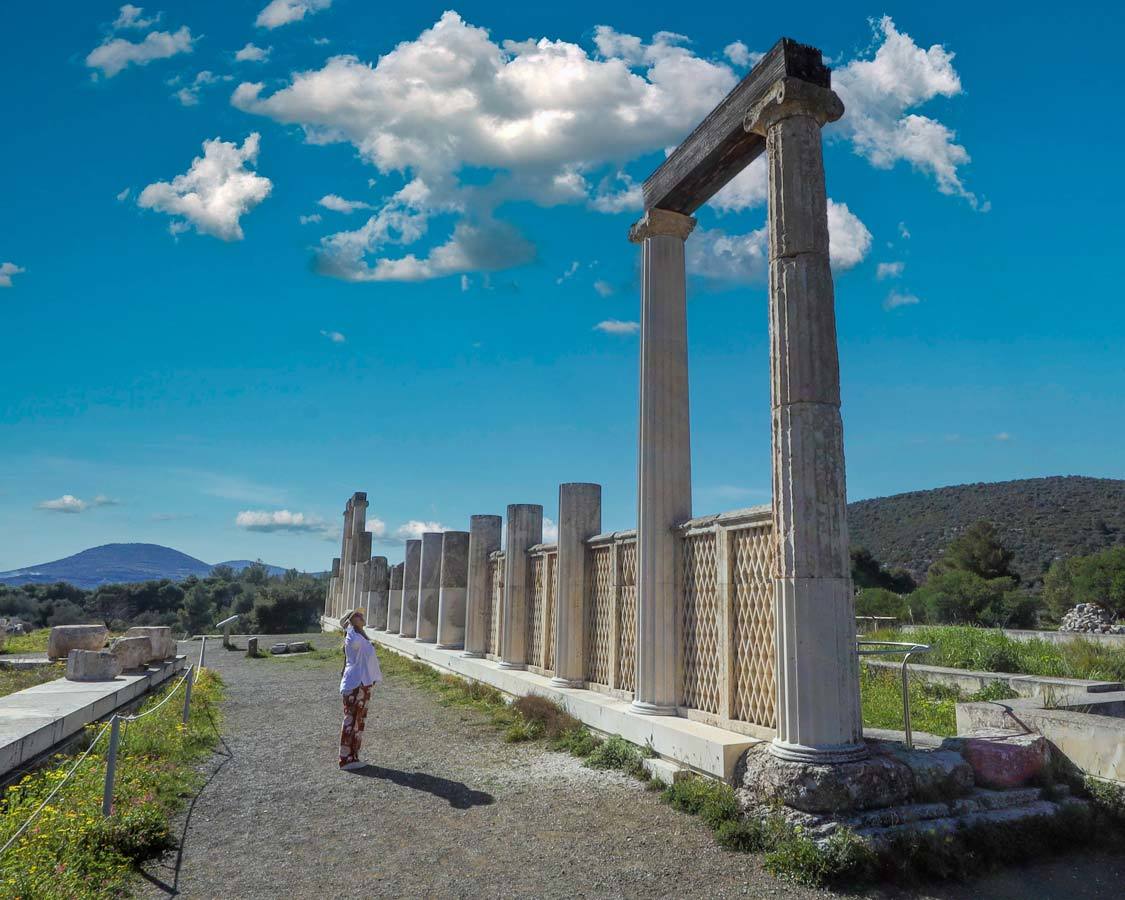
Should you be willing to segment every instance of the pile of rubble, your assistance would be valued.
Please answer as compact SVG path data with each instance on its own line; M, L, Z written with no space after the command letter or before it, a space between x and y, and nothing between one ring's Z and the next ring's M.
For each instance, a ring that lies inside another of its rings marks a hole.
M1125 634L1125 625L1118 625L1114 614L1105 608L1093 603L1081 603L1076 606L1063 617L1059 630L1063 632L1117 634Z

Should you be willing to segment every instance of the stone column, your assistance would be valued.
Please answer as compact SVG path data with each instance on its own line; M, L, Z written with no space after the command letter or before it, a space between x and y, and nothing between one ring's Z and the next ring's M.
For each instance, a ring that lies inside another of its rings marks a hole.
M388 612L390 580L388 561L386 557L378 556L371 559L368 564L370 574L368 582L369 592L368 604L369 618L369 628L386 631L388 627Z
M449 531L442 534L442 541L437 622L437 648L442 649L461 649L464 645L469 532Z
M356 608L362 605L357 589L358 566L371 557L371 535L366 530L366 511L368 504L365 492L355 492L352 499L351 539L349 543L350 560L345 587L344 604L346 608Z
M344 516L344 527L342 541L340 576L337 583L336 609L335 617L339 618L346 611L349 592L352 551L353 527L353 499L349 498L346 504Z
M422 541L416 539L405 541L405 557L403 575L403 595L400 620L400 634L405 637L415 637L418 611L419 579Z
M465 633L464 639L465 651L464 656L472 658L484 658L491 622L491 610L492 596L489 582L490 564L489 555L501 547L502 517L495 515L472 515L470 521L467 581Z
M353 580L353 598L351 604L354 608L362 607L367 610L366 599L361 595L371 588L360 586L361 571L365 569L371 558L373 536L370 532L362 531L356 535L354 543L355 551L355 560L353 566L355 573Z
M419 583L415 637L416 641L432 643L436 641L437 633L437 621L440 587L440 577L442 546L442 532L427 532L422 535L421 549Z
M842 116L844 106L832 91L793 78L780 79L746 117L746 128L765 136L768 159L770 325L774 527L778 545L775 602L778 690L777 734L770 751L780 759L806 763L838 763L863 757L854 614L847 533L845 475L833 285L830 263L821 126Z
M326 617L331 618L338 618L336 611L336 600L338 588L341 560L340 558L333 558L328 585L328 592L325 613Z
M571 483L559 485L558 568L557 595L555 622L555 674L551 683L560 687L580 687L584 685L585 667L585 632L586 598L588 594L589 560L587 540L601 531L601 485L588 483Z
M526 628L529 591L529 561L527 549L542 542L543 506L535 504L515 504L507 506L507 529L505 551L504 615L500 638L500 667L511 669L526 669Z
M369 562L360 562L355 565L354 589L355 601L351 608L363 609L365 619L369 619L369 579L370 573Z
M679 606L677 581L679 542L673 529L692 515L687 342L686 295L684 242L696 224L694 218L664 209L650 209L630 230L630 241L642 244L642 284L639 412L637 625L634 712L657 715L675 714L679 695L677 643Z
M389 633L399 634L400 629L403 595L403 577L404 563L399 563L390 568L390 574L388 604L388 613L386 629Z

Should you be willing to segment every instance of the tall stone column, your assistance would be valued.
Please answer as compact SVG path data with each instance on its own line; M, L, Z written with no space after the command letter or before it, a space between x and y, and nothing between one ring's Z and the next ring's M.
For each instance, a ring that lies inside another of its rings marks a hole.
M504 615L500 638L501 668L526 669L527 662L526 635L527 610L529 594L529 567L528 549L542 541L542 529L543 507L536 504L515 504L507 506L507 529L505 551Z
M369 580L368 615L371 628L386 631L388 626L390 575L387 557L374 557L368 562L369 572Z
M770 749L778 759L814 763L839 763L861 758L867 753L862 740L854 613L847 533L845 474L833 284L830 262L821 127L843 115L843 105L833 91L793 78L782 78L746 118L746 128L765 136L768 159L773 506L778 566L775 588L778 697L777 736Z
M403 577L404 563L399 563L390 568L388 604L388 613L386 629L389 633L398 634L400 629L403 594Z
M693 218L669 210L651 209L630 229L630 241L642 244L642 303L641 307L638 490L638 540L636 670L633 712L655 715L675 714L680 692L677 649L679 606L677 577L679 549L674 527L692 516L685 261L684 242L696 224Z
M469 543L469 532L448 531L442 534L442 541L437 622L437 648L442 649L461 649L464 645Z
M601 531L601 485L589 483L560 484L559 495L558 555L557 561L558 573L555 624L555 674L551 683L560 687L580 687L584 685L585 667L585 632L586 600L589 589L589 556L587 540Z
M349 498L345 507L341 557L341 570L337 585L336 609L335 617L339 618L346 611L349 594L352 553L353 529L353 498Z
M369 532L363 531L355 535L354 545L355 549L355 560L353 564L354 573L352 589L353 595L350 605L354 608L362 608L367 609L367 602L363 594L370 588L365 586L366 582L361 581L361 573L365 571L371 558L373 535Z
M421 642L435 642L437 635L437 619L439 600L442 545L442 532L427 532L422 535L417 612L417 620L414 639Z
M419 582L422 540L413 539L405 541L405 557L403 575L403 595L400 620L400 634L404 637L414 637L416 632L418 610Z
M341 562L341 558L333 558L328 584L328 593L325 614L327 618L338 618L336 611L336 601Z
M351 538L349 542L350 560L346 575L344 604L346 608L356 608L363 604L357 589L358 566L369 559L371 554L371 535L366 530L366 511L368 504L365 492L355 492L352 498Z
M491 553L501 548L502 518L496 515L474 515L470 517L464 647L464 656L472 658L484 658L491 621L491 608L492 598L489 581Z
M355 601L350 608L363 610L365 619L369 619L369 582L370 570L368 562L360 562L355 565L354 589L355 593Z

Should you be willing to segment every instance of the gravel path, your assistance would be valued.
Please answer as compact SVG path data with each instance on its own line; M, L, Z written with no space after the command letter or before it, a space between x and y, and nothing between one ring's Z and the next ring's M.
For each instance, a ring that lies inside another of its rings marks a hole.
M787 885L761 871L758 857L723 851L699 821L671 810L637 782L622 775L588 770L572 757L533 745L507 745L478 712L443 708L427 693L392 678L376 689L370 708L362 755L371 765L357 773L341 773L336 765L340 711L337 663L304 659L252 660L216 646L207 661L228 683L224 745L207 769L210 781L174 827L182 837L180 851L147 869L140 893L145 897L252 898L280 897L587 898L648 897L828 897L832 894ZM1087 859L1056 862L968 885L911 895L944 898L1025 897L1031 882L1038 897L1105 897L1125 876L1122 860ZM328 647L339 638L316 634L313 644ZM897 892L879 892L880 897L908 896Z

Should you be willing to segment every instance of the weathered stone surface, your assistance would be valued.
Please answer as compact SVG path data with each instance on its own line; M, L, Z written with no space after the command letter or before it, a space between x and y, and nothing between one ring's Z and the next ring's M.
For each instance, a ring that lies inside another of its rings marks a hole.
M905 765L910 771L913 781L911 797L916 800L947 800L963 796L971 792L974 786L974 771L957 750L943 748L916 748L910 751L902 743L886 741L868 741L868 747L873 754L889 757Z
M465 630L469 542L470 532L454 531L445 531L442 538L436 637L438 647L445 649L463 649Z
M949 743L958 746L961 754L973 769L976 784L983 787L1001 789L1023 786L1035 779L1048 763L1050 758L1050 746L1046 738L1038 734L1018 734L998 732L968 736Z
M89 625L74 625L56 626L52 628L48 640L47 657L52 660L67 659L71 651L76 649L94 651L101 650L105 644L108 629L103 625L91 624Z
M500 549L502 518L496 515L472 515L470 519L470 534L467 569L465 655L472 657L482 657L486 649L490 624L492 600L489 577L490 553Z
M129 628L126 632L125 637L142 636L150 638L152 650L148 662L157 662L176 656L176 643L169 626L137 626Z
M298 641L296 642L291 642L287 645L289 653L297 653L308 652L311 648L310 643L303 641Z
M257 637L250 637L247 641L247 648L246 655L252 658L258 655L258 644L259 642Z
M104 650L87 650L75 649L70 651L67 658L66 675L67 680L76 681L107 681L112 680L121 674L122 669L120 660L112 651Z
M901 803L909 797L913 786L913 778L909 767L892 757L876 754L858 761L823 765L790 761L777 758L769 749L769 745L755 745L747 751L736 773L737 794L741 808L748 810L759 808L763 802L780 802L794 809L811 813L840 813L885 807Z
M588 595L587 580L590 566L587 540L601 531L601 486L593 483L571 483L559 485L558 557L557 594L555 618L555 674L551 683L564 687L582 687L585 675L586 599Z
M425 532L422 537L419 567L419 585L415 639L421 642L435 642L437 637L437 622L439 609L441 560L443 536L442 532Z
M543 507L536 504L512 504L507 506L507 519L503 619L500 638L501 668L524 669L527 663L526 634L529 570L528 548L542 542L542 529Z
M403 580L403 590L400 621L400 634L404 637L414 637L416 632L418 612L420 565L421 561L422 542L419 538L405 541Z
M118 659L123 671L138 669L146 666L152 651L152 643L148 636L138 635L119 638L112 643L110 650Z
M281 655L287 653L289 650L289 644L282 642L271 645L270 652L273 655Z

